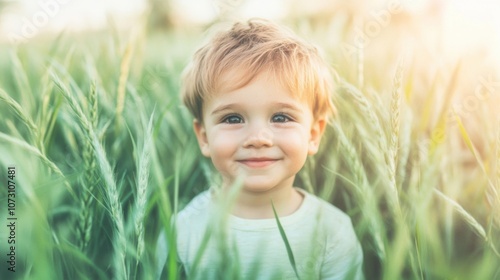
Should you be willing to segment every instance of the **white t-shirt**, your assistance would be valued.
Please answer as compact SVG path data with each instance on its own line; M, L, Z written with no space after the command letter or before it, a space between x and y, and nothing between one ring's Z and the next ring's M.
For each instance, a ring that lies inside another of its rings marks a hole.
M226 220L214 218L217 208L211 197L210 191L205 191L194 198L176 217L178 258L185 268L189 279L298 279L291 263L287 250L275 219L244 219L228 214ZM299 209L290 215L279 219L292 250L296 269L300 279L364 279L362 269L363 253L352 226L350 218L336 207L300 189L296 189L304 195L304 199ZM158 250L162 268L166 257L166 246L160 244ZM200 249L203 253L199 256Z

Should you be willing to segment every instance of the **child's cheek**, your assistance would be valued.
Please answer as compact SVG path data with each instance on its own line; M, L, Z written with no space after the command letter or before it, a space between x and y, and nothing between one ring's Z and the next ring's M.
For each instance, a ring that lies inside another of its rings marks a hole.
M295 152L300 152L304 149L307 149L308 145L308 137L303 131L299 130L291 130L287 131L285 130L275 134L275 144L280 146L283 150L287 150Z
M211 146L212 156L217 158L213 160L222 160L230 158L236 151L238 149L239 137L237 133L230 131L231 132L225 131L218 131L218 133L213 136Z

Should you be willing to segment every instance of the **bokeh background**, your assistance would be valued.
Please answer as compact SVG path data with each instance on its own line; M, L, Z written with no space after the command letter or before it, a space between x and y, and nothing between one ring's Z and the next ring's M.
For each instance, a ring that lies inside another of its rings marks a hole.
M165 241L173 245L174 231L170 226L170 217L213 181L213 169L209 161L201 158L191 127L191 116L181 104L178 96L182 71L194 52L211 34L235 21L256 17L269 18L287 26L321 49L325 58L339 75L333 95L339 116L328 128L319 154L310 159L296 180L296 185L305 188L342 209L351 216L365 255L364 269L367 279L500 279L500 16L500 5L497 1L437 0L270 1L256 0L139 0L119 1L41 0L1 0L0 5L0 279L155 279L156 270L156 244L160 231L166 231ZM8 271L7 255L10 251L8 222L9 180L16 183L16 272ZM178 279L183 277L174 257L169 259L163 273L163 279ZM220 274L231 280L237 273L224 265ZM16 167L15 177L8 178L8 167ZM171 255L175 255L175 246L169 246Z

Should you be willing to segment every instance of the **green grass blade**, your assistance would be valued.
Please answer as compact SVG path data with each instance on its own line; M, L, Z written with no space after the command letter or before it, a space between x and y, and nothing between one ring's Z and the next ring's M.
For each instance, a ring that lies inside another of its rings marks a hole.
M271 202L273 211L277 224L281 236L285 244L289 260L290 263L298 279L300 279L300 277L297 270L295 260L293 253L293 252L289 243L285 232L281 224L275 208L273 202Z
M446 202L451 205L456 212L459 213L462 218L474 229L476 233L486 241L488 241L485 230L484 229L480 223L471 215L458 203L438 190L434 189L435 194Z
M464 141L466 145L473 155L476 161L487 179L489 185L491 189L496 190L494 184L489 177L485 167L484 166L483 162L474 145L468 133L463 124L459 115L454 111L453 111L455 119L456 119L462 138ZM498 194L496 194L497 196L498 198Z
M22 140L17 139L1 132L0 133L0 140L14 144L30 152L39 157L42 161L44 163L54 172L58 175L65 180L65 185L70 193L75 200L77 197L73 189L66 179L66 178L62 172L59 168L54 162L47 158L45 154L41 153L39 149L29 144Z
M38 131L37 127L32 119L24 110L21 105L2 89L0 89L0 99L8 104L16 114L29 129L30 133L35 141Z

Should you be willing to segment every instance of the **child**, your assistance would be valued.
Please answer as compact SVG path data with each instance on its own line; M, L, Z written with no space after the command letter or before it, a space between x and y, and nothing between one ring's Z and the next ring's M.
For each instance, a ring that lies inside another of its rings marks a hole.
M236 278L243 279L362 279L362 251L349 217L337 208L307 192L293 186L295 176L303 166L308 156L316 153L328 119L335 112L330 97L332 85L330 72L315 48L297 38L290 32L267 21L254 19L244 23L237 23L229 30L219 34L197 52L184 74L183 101L194 116L194 129L202 154L211 159L221 178L220 184L194 198L176 217L178 258L183 265L189 278L206 279ZM225 225L214 219L217 209L229 210ZM284 230L284 237L280 230L274 209ZM165 254L165 246L159 246L159 254ZM232 207L221 208L220 205L228 205L228 201L233 203ZM286 239L292 252L287 251Z

